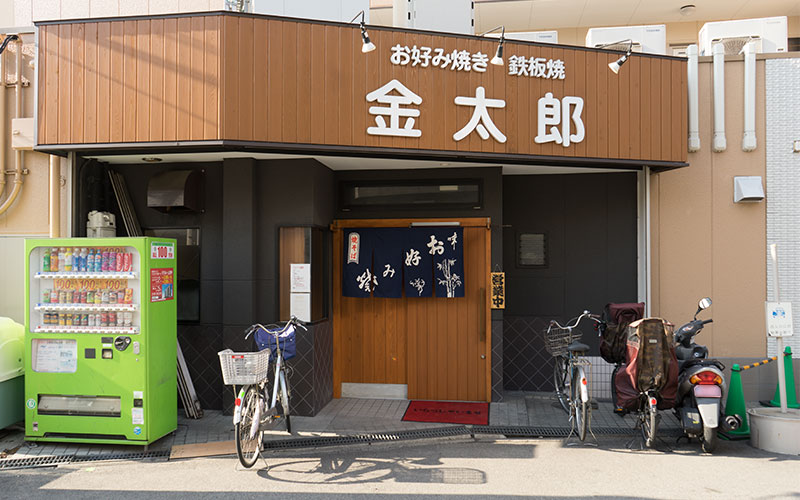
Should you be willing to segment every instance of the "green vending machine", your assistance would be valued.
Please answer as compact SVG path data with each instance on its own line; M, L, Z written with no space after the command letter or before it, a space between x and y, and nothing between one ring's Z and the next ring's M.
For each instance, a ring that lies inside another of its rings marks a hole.
M25 283L25 439L31 441L49 441L146 445L175 430L177 426L176 346L175 239L136 237L132 238L83 238L26 240Z

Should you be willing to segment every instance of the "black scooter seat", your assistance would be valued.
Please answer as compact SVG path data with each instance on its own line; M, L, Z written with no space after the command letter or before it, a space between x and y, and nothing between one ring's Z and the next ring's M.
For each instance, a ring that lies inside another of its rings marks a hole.
M699 365L702 366L713 366L717 368L722 371L726 368L722 363L714 359L704 358L698 359L692 359L686 360L679 364L679 371L682 371L691 367Z
M585 344L581 343L577 341L573 341L568 347L569 352L574 352L572 353L581 352L585 352L589 350L589 346Z

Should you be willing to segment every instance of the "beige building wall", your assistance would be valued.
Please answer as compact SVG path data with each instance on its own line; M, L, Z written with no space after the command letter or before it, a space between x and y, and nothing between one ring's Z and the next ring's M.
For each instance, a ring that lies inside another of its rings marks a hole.
M23 319L23 287L24 237L47 237L50 231L49 216L49 155L26 150L22 153L22 166L27 172L23 177L22 188L15 201L0 217L0 288L0 316L10 317L21 323ZM2 174L16 169L16 157L11 141L13 128L12 120L16 115L15 87L7 87L4 92L0 87L0 99L4 100L6 113L0 117L5 125L5 134L0 139L0 175L5 175L5 187L0 193L0 206L8 199L14 184L14 175ZM33 117L35 107L34 82L35 70L31 63L35 64L34 36L30 33L22 34L23 44L22 75L24 80L32 83L22 89L22 117ZM66 159L61 159L60 203L62 216L60 223L62 235L67 235L68 183L68 164ZM5 73L2 77L8 85L16 82L17 69L16 64L18 47L13 41L3 54ZM0 27L0 41L6 37Z
M14 4L15 26L30 26L36 21L106 17L151 15L190 12L224 10L225 0L11 0Z
M756 93L756 120L757 150L747 153L742 151L743 123L743 57L728 57L725 66L725 119L727 151L712 153L713 123L713 86L711 58L702 58L699 67L699 121L701 150L688 156L690 167L651 175L652 313L680 325L691 319L700 298L710 295L714 305L703 317L713 317L714 323L705 328L697 341L707 345L715 357L762 356L766 353L764 306L766 298L766 203L733 203L733 176L761 176L766 183L765 110L764 59L757 60Z

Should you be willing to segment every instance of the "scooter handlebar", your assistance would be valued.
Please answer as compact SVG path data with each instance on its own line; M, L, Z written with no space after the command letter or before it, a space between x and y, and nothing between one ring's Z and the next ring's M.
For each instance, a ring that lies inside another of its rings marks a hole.
M713 321L713 319L709 319L707 320L703 320L701 324L706 325L704 324L712 323Z

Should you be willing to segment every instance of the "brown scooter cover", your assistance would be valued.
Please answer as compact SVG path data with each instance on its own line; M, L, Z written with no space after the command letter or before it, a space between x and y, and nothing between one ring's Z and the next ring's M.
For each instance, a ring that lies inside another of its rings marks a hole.
M658 394L658 409L674 408L678 385L678 364L672 338L672 325L660 318L647 318L631 323L628 328L626 363L621 366L614 379L617 395L617 405L635 412L639 407L641 393L650 390L655 390Z

